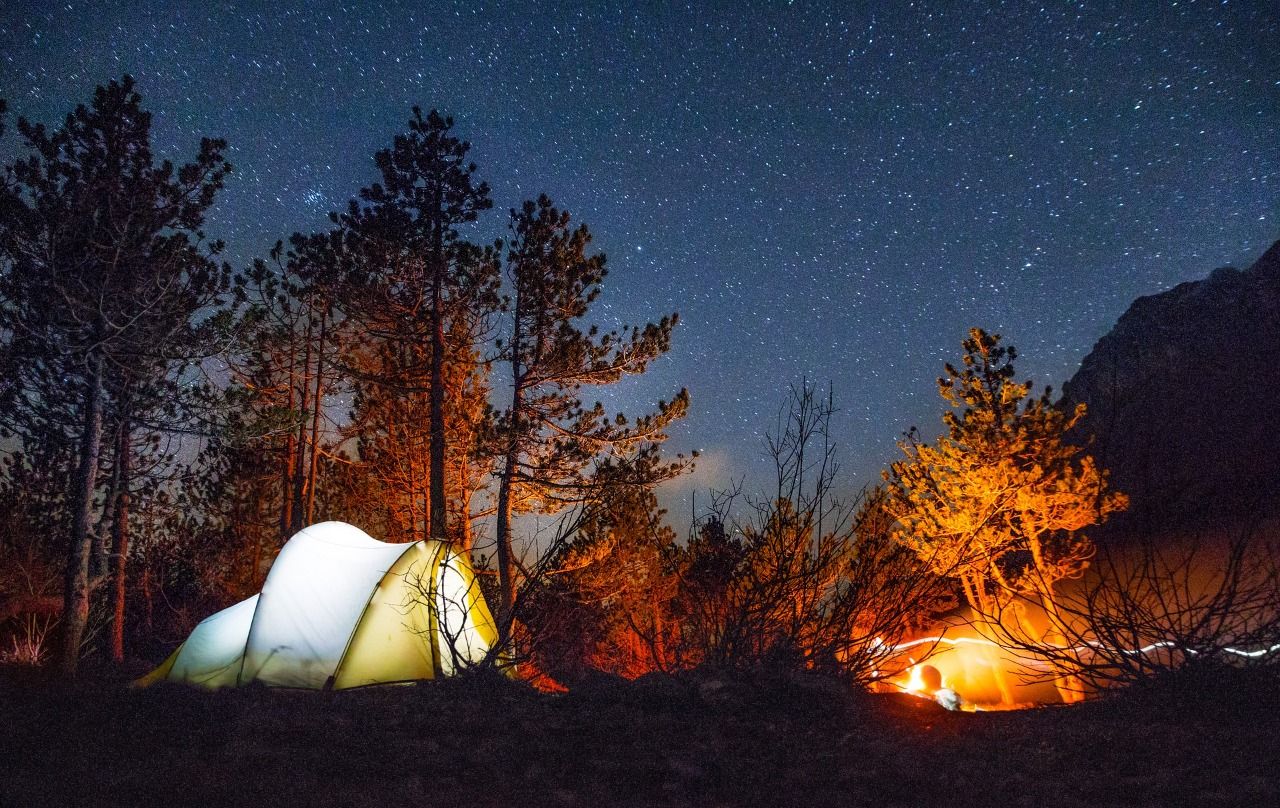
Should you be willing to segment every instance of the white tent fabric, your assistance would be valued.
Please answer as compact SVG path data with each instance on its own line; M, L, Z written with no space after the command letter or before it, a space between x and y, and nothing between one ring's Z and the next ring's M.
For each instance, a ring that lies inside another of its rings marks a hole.
M212 687L235 685L240 674L246 641L260 595L254 596L216 613L199 623L176 653L169 678Z
M336 669L352 633L375 588L390 568L413 545L381 543L350 524L325 522L303 529L285 544L268 574L247 639L242 680L282 686L321 688Z
M141 684L167 679L214 687L261 683L268 685L318 689L425 678L454 672L459 664L483 660L496 641L495 627L467 560L441 542L426 541L409 544L389 544L374 539L350 524L326 521L306 528L287 541L268 574L261 593L203 620L183 645Z

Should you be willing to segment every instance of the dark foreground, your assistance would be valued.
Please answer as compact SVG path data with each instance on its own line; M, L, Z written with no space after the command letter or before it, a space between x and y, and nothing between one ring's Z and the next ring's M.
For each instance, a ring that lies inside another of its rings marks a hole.
M947 713L929 703L903 696L853 696L833 682L800 675L703 676L680 679L649 677L631 684L605 679L560 696L542 695L515 683L476 679L331 693L244 690L209 693L171 686L133 692L107 680L61 689L0 679L0 806L359 806L696 805L1054 806L1280 805L1280 707L1272 681L1158 690L1076 707L982 714ZM1230 698L1205 697L1206 691L1230 687Z

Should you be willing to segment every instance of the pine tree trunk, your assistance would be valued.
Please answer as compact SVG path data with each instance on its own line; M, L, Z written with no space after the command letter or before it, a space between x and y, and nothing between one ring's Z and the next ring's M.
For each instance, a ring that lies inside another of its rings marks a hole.
M64 677L74 677L77 670L81 643L88 620L90 591L89 568L93 522L93 504L102 425L103 375L103 361L100 354L91 359L92 365L85 392L83 429L80 442L78 471L71 501L74 505L74 517L71 530L65 581L61 655L58 670Z
M511 486L516 468L516 452L514 447L508 451L503 472L500 478L496 517L496 561L500 587L500 597L499 612L497 616L500 638L507 639L514 611L515 591L514 561L511 537Z
M1051 584L1044 582L1037 587L1042 606L1049 619L1049 629L1041 640L1045 643L1067 645L1067 635ZM1073 670L1060 668L1053 684L1064 704L1080 703L1085 698L1084 685L1081 679ZM1075 656L1068 651L1068 656Z
M313 400L313 413L310 438L310 459L306 497L306 523L313 525L319 455L319 434L323 389L322 385L324 368L324 348L327 330L327 315L322 314L319 339L317 346L316 371Z
M520 432L523 424L524 382L522 315L522 298L521 291L518 286L514 303L512 340L509 346L513 389L509 427L511 431L503 469L500 478L496 514L496 560L499 578L501 599L498 620L500 641L508 641L514 615L515 595L514 559L511 532L511 493L518 465L520 446Z
M426 529L425 516L419 525L419 488L415 461L419 456L418 448L414 445L410 431L406 427L398 434L393 427L388 433L394 438L400 438L403 452L403 464L394 471L393 485L401 486L406 493L404 500L408 511L405 523L407 530L407 539L416 540L419 529ZM394 408L390 417L394 418ZM393 419L392 426L396 424Z
M293 481L296 470L296 438L291 430L287 436L282 466L280 513L280 543L286 542L290 538L293 522L292 497ZM286 412L293 412L295 401L296 365L292 343L289 347L290 356L286 406Z
M305 516L304 509L304 498L306 479L307 436L308 432L305 418L299 418L296 431L295 456L293 462L294 472L293 487L290 493L292 500L290 507L291 513L290 535L295 534L302 529ZM312 341L313 323L308 313L301 383L301 397L299 411L305 416L309 406L314 406L310 400Z
M150 567L144 566L140 584L140 588L143 599L143 627L149 635L153 629L154 602L151 581L152 579Z
M458 551L469 557L474 545L474 532L473 519L468 505L461 515L460 521L461 531L461 545Z
M124 631L127 590L127 561L129 546L129 519L131 466L131 425L127 414L122 417L116 456L116 464L119 477L119 486L113 522L113 572L114 606L111 653L114 661L121 662L124 658Z
M114 530L115 507L120 486L120 472L118 463L114 463L105 499L103 511L97 527L93 532L92 552L90 564L90 577L91 587L108 574L111 565L108 559L108 548L107 533Z
M985 615L985 603L979 594L979 585L973 580L973 576L966 574L961 574L959 578L962 584L963 592L965 598L969 605L980 617Z
M443 290L445 271L441 226L437 221L433 247L434 276L431 312L432 343L430 377L430 524L431 538L445 540L447 535L447 500L445 488L445 471L446 443L444 408L444 377L443 373L445 342L444 329Z

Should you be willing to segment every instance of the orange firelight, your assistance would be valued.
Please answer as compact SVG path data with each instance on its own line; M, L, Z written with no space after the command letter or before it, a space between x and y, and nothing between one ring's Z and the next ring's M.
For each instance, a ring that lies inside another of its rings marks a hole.
M964 710L1004 710L1060 701L1052 682L1028 681L1026 663L1011 652L974 631L952 628L947 635L923 638L898 646L901 651L919 650L928 654L922 659L908 657L910 665L901 676L890 681L893 686L906 693L940 701L950 701L957 695Z

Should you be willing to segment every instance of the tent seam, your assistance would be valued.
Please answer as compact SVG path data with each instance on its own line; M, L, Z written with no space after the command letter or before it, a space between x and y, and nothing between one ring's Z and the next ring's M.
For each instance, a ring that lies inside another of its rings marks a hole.
M388 566L372 589L365 603L351 628L346 642L333 671L327 679L325 689L332 689L336 682L346 660L356 633L387 576L406 554L419 545L424 544L426 540L419 540L407 545L405 550L397 556Z

